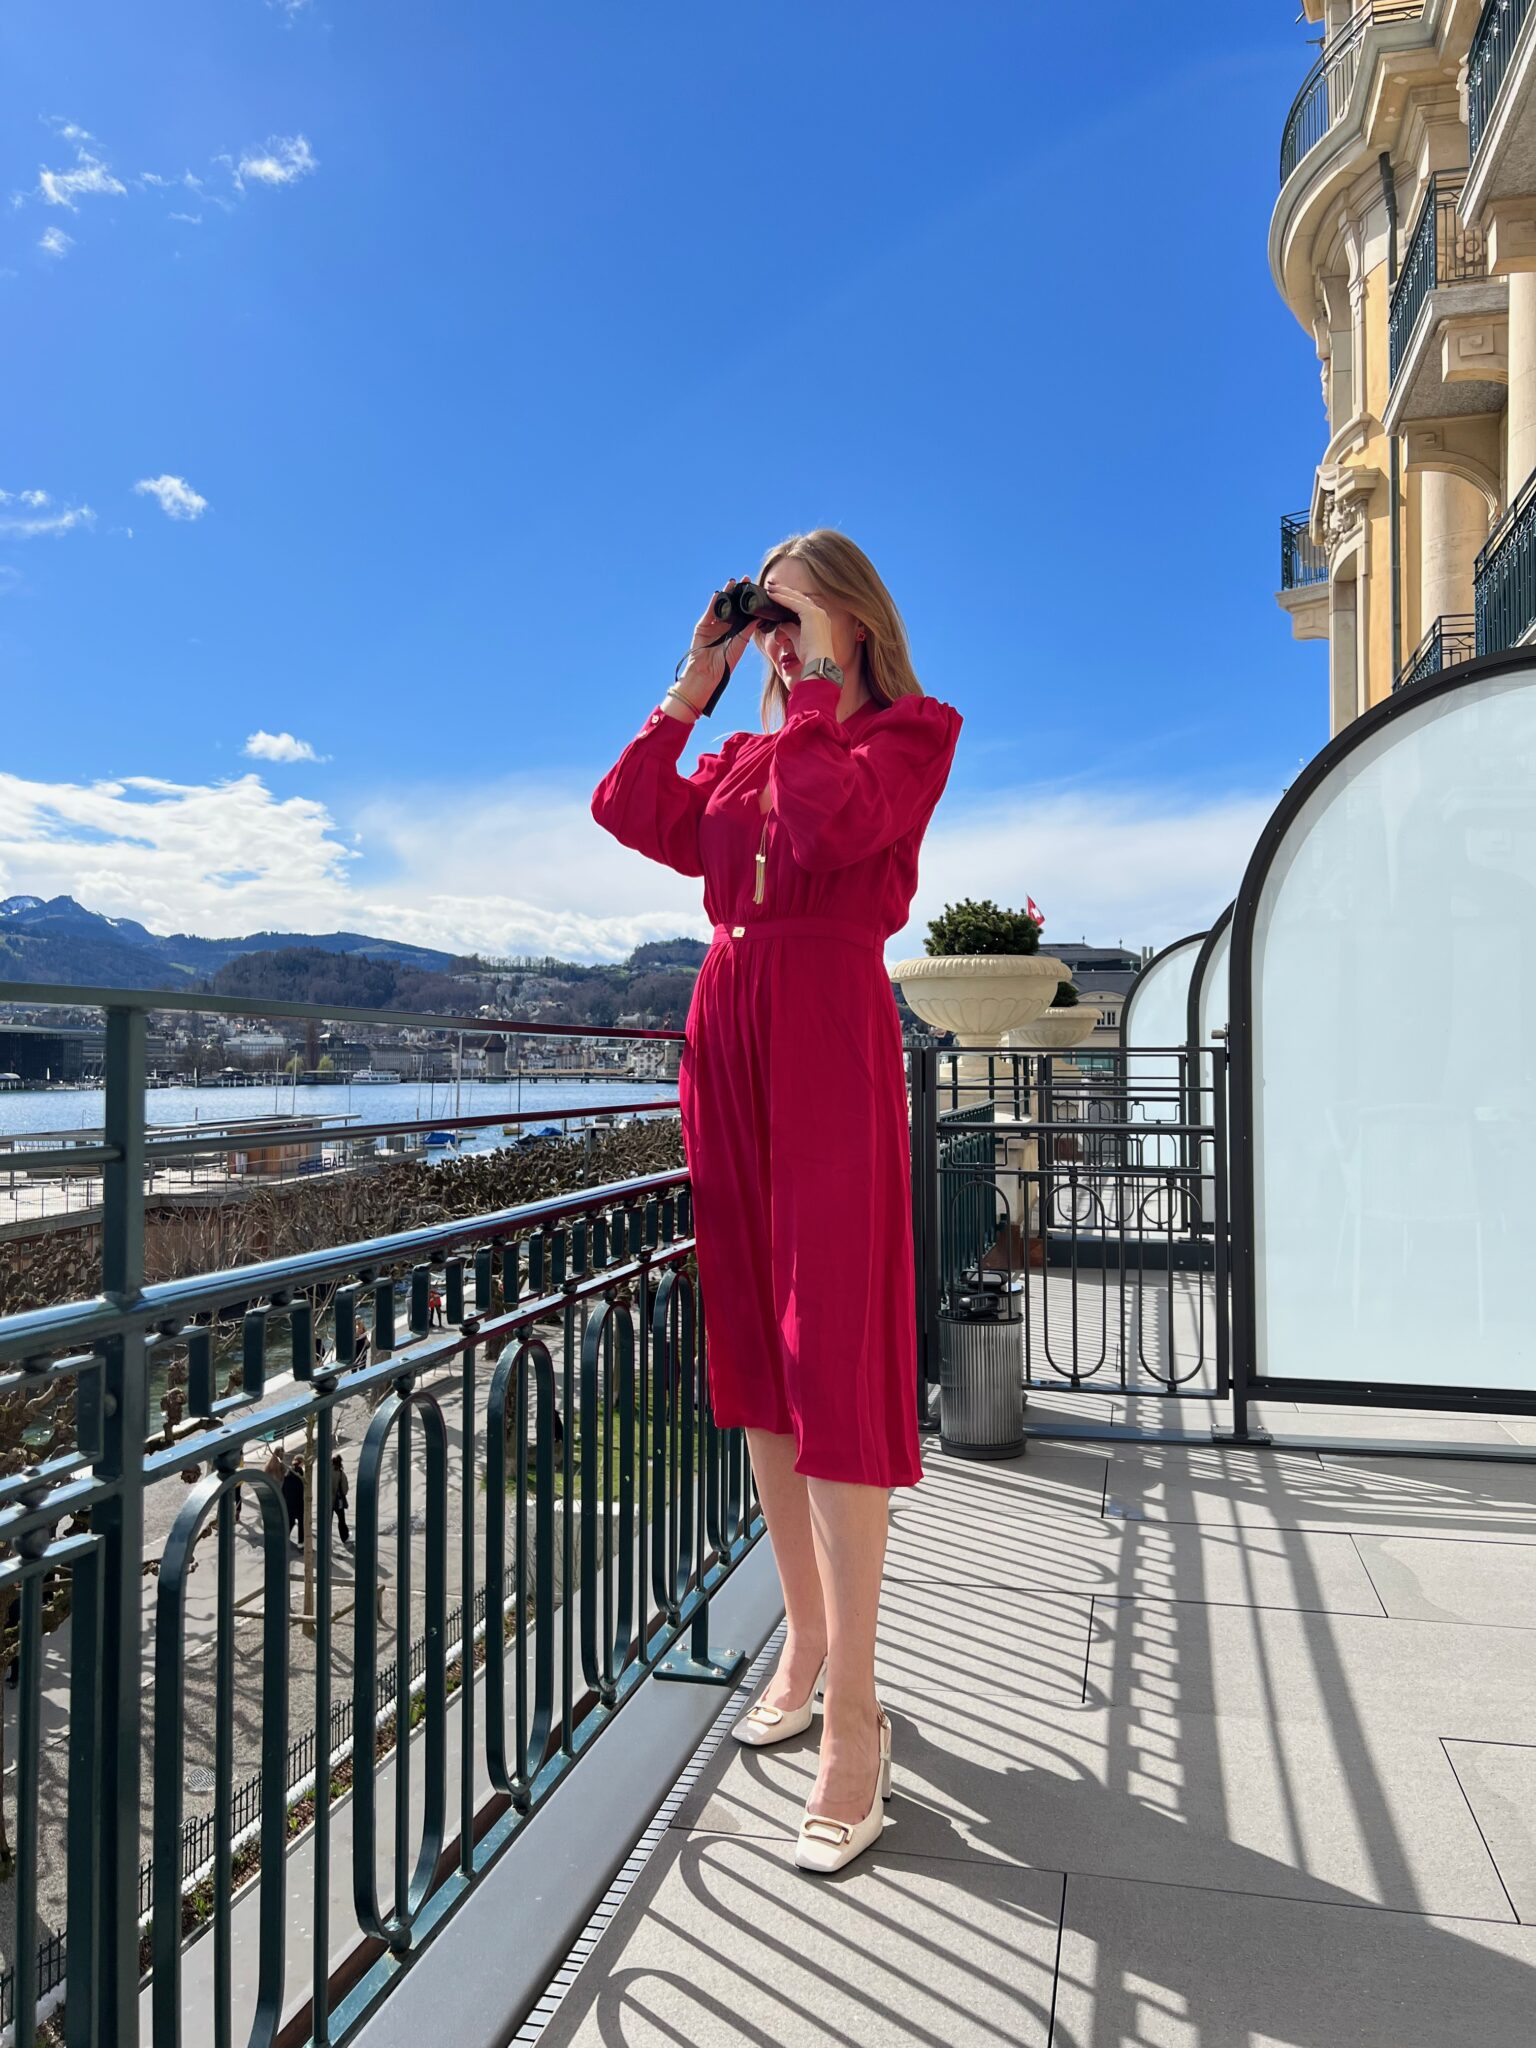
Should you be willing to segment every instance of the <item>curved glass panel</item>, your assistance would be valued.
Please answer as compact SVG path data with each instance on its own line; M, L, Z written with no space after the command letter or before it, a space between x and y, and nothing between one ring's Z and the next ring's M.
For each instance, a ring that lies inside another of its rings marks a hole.
M1460 686L1407 709L1346 756L1291 820L1256 902L1251 974L1256 1371L1275 1377L1536 1391L1536 1357L1527 1281L1533 1220L1532 1141L1536 1134L1536 667Z
M1140 1051L1136 1048L1177 1049L1186 1045L1188 1000L1194 965L1203 943L1203 933L1176 944L1150 965L1135 983L1122 1015L1128 1119L1131 1123L1178 1123L1183 1121L1181 1094L1186 1063L1179 1050ZM1182 1141L1171 1138L1144 1140L1139 1156L1143 1165L1158 1167L1184 1164Z
M1126 1047L1176 1047L1184 1045L1187 1034L1187 1007L1191 976L1205 934L1199 934L1177 944L1153 962L1135 982L1133 997L1126 1002L1121 1036Z
M1231 926L1229 920L1214 943L1198 996L1199 1042L1202 1046L1227 1044L1225 1035L1229 1019L1229 977L1231 950ZM1223 1035L1219 1038L1214 1035L1218 1028Z
M1196 996L1198 1032L1191 1082L1191 1121L1210 1127L1215 1121L1214 1087L1224 1083L1225 1069L1220 1062L1204 1056L1204 1048L1226 1048L1230 1006L1229 999L1231 944L1231 918L1226 919L1213 943ZM1203 1136L1199 1140L1202 1215L1213 1223L1216 1215L1215 1138Z

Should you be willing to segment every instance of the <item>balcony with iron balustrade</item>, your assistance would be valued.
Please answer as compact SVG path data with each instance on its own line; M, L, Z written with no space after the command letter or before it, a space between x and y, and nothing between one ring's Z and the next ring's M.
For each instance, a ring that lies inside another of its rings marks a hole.
M1416 63L1434 46L1434 25L1425 22L1423 0L1367 0L1328 40L1293 103L1283 127L1280 154L1280 188L1270 226L1268 261L1277 286L1303 327L1310 331L1314 297L1312 242L1345 185L1366 167L1365 132L1379 72L1399 56Z
M1475 565L1474 594L1477 654L1497 653L1523 644L1536 630L1536 478L1530 478L1490 535Z
M1329 572L1326 552L1312 538L1309 511L1281 516L1280 528L1280 583L1276 600L1291 619L1293 639L1302 640L1328 638Z
M1477 652L1474 615L1443 615L1435 620L1419 645L1409 657L1393 684L1394 690L1411 687L1455 664L1471 660Z
M1506 402L1508 285L1489 276L1485 235L1466 225L1458 206L1466 171L1435 172L1430 178L1406 247L1389 313L1389 372L1392 385L1382 421L1387 432L1395 434L1418 422L1500 413Z
M1531 0L1486 0L1469 48L1467 60L1467 106L1470 165L1464 203L1468 218L1480 219L1491 205L1536 194L1536 7Z

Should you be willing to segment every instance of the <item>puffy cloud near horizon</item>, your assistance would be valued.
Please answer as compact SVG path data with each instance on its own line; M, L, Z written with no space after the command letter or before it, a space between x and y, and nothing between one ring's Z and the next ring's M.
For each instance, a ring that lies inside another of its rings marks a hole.
M183 786L136 776L88 785L34 783L0 774L0 893L71 894L98 912L135 917L152 929L229 936L262 929L323 931L343 927L448 950L619 961L641 942L683 934L709 938L699 885L619 846L591 820L589 799L604 764L576 779L530 774L473 787L420 784L383 788L343 821L318 800L275 797L255 772L212 786ZM922 952L926 925L948 902L980 894L1019 908L1031 894L1047 913L1045 940L1159 945L1208 925L1231 898L1275 799L1263 793L1200 795L1154 785L1027 786L999 796L948 792L927 832L910 923L887 944L891 961Z
M132 487L136 494L153 496L166 516L174 520L197 520L208 509L208 501L188 484L184 478L163 474L158 477L141 479Z
M299 739L287 732L274 734L259 730L249 735L242 750L248 757L282 763L318 762L329 757L321 757L310 743Z
M308 798L276 799L254 772L209 786L175 784L155 778L132 776L86 784L39 782L0 772L0 894L71 895L101 914L133 917L155 930L233 936L260 929L328 929L347 921L356 907L346 876L352 853L341 844L326 806Z

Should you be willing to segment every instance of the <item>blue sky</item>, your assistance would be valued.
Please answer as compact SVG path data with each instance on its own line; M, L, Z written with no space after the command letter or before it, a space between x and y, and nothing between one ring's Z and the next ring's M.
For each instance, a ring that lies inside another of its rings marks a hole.
M1275 601L1278 516L1306 502L1324 432L1314 351L1273 290L1264 253L1282 121L1311 54L1288 0L1174 10L1103 0L1091 17L1025 0L620 4L620 0L288 0L10 0L0 15L0 291L7 423L0 449L0 891L63 891L161 930L352 926L446 944L602 958L703 922L697 887L620 848L590 821L589 792L662 692L708 593L789 531L835 524L869 552L903 610L923 686L966 715L903 951L921 950L921 922L959 894L1044 906L1049 937L1158 942L1205 923L1227 899L1273 799L1327 736L1323 649L1293 644ZM756 717L756 654L684 759ZM256 733L293 736L316 760L251 756Z

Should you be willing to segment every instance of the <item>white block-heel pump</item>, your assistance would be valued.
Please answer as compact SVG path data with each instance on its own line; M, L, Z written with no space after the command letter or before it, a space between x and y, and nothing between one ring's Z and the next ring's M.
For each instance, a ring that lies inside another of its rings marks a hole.
M781 1741L804 1731L812 1721L815 1703L824 1693L828 1661L824 1658L806 1700L799 1707L779 1708L760 1701L753 1704L733 1723L730 1732L737 1741L750 1746L762 1747Z
M796 1866L817 1873L828 1873L842 1868L880 1837L884 1823L883 1802L891 1796L891 1723L883 1707L879 1707L880 1761L870 1808L860 1820L850 1823L806 1810L801 1820L795 1851Z

